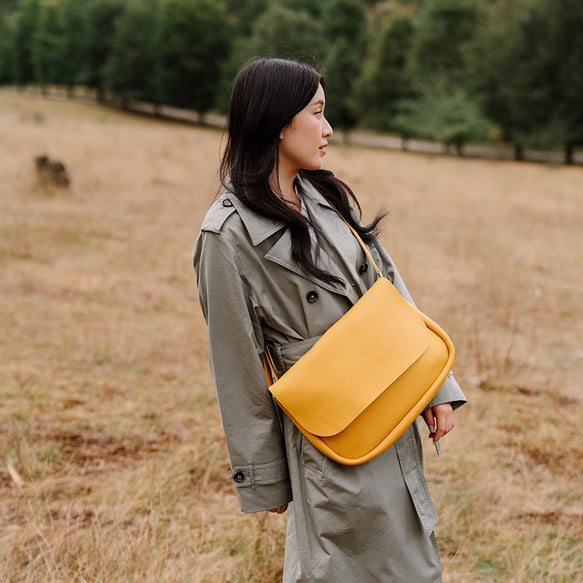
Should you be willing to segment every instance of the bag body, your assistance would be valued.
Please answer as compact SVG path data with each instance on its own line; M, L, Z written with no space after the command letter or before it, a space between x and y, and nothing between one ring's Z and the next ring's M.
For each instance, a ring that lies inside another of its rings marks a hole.
M345 465L356 465L369 461L392 445L426 408L452 368L455 352L452 341L438 325L403 298L387 278L383 277L358 234L351 228L380 277L346 314L326 331L313 347L272 385L270 380L277 377L267 354L264 360L269 389L277 403L314 447L335 461Z

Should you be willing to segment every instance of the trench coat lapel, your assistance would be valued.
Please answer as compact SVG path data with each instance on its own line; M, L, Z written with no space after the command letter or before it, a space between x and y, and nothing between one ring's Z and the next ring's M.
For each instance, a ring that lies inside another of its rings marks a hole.
M359 246L353 234L334 208L307 180L299 180L305 194L304 200L312 222L317 230L321 233L325 233L329 244L341 259L350 272L354 271L357 261ZM326 253L321 250L321 267L336 276L345 279L346 271Z
M327 254L320 248L319 259L320 266L327 271L342 279L345 285L335 285L326 283L312 275L301 270L296 263L292 256L291 232L282 221L270 219L260 215L249 209L235 196L230 198L247 230L254 246L258 245L280 230L285 229L284 233L264 255L265 259L273 262L333 293L344 295L353 303L358 300L350 286L346 284L346 278L340 267L333 262ZM337 234L338 227L333 215L334 211L324 198L303 180L302 187L306 192L306 186L310 187L309 197L317 197L318 203L305 199L312 220L318 230L325 232L333 225L334 239L332 244L337 245L339 253L350 253L349 246L342 243L343 237ZM328 207L324 209L318 209L319 203ZM355 253L353 245L351 254ZM341 222L340 227L345 226Z
M321 287L333 293L344 295L353 302L355 301L346 283L337 285L326 283L312 275L301 270L296 263L292 256L292 243L290 230L287 228L282 236L265 255L265 259L273 262L287 269ZM345 276L336 265L334 265L327 254L320 250L319 257L319 263L321 267L330 273L339 277L345 282Z

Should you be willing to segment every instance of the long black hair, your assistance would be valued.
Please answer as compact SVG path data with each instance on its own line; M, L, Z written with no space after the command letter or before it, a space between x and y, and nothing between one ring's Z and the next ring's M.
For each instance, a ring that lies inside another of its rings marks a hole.
M292 256L300 268L325 282L339 284L341 280L317 266L311 252L311 240L309 234L309 220L285 203L270 187L269 177L278 164L280 133L292 121L293 117L307 106L320 85L325 86L324 77L310 65L290 60L261 58L248 63L237 73L232 91L227 121L228 139L220 167L220 177L222 185L233 192L247 207L261 215L284 222L290 230L292 245ZM371 243L378 234L377 226L383 215L379 213L370 225L362 226L351 215L349 197L361 214L361 208L352 190L328 170L301 170L300 175L311 183L342 215L356 230L365 242Z

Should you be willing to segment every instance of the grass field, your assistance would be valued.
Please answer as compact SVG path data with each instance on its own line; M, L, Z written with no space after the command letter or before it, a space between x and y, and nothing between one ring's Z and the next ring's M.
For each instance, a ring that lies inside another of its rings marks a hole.
M93 105L44 100L10 90L0 90L0 478L0 582L143 582L274 583L281 573L285 516L241 514L227 475L228 463L207 363L205 326L198 305L190 254L202 216L214 197L222 133L146 119ZM382 236L420 306L449 331L457 347L456 373L471 402L458 413L456 430L444 439L441 459L426 447L427 476L440 516L437 532L446 582L581 582L583 576L583 169L426 156L332 145L326 165L355 188L369 218L380 205L390 211ZM62 160L70 170L73 186L64 192L38 183L33 160L43 152Z

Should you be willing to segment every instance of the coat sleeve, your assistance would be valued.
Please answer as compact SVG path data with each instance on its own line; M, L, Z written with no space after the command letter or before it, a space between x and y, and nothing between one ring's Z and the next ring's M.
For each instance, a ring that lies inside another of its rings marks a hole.
M221 233L203 231L196 242L193 255L202 311L208 326L209 363L214 382L231 465L229 475L236 488L241 511L251 513L276 508L291 501L291 491L284 442L277 411L267 384L262 363L263 339L254 292L246 278L242 263L231 241Z
M455 378L451 370L444 382L428 406L432 407L439 404L450 403L454 410L467 402L466 398ZM406 286L393 261L380 242L375 241L374 246L380 257L385 274L392 277L393 284L405 299L415 306L415 304Z

